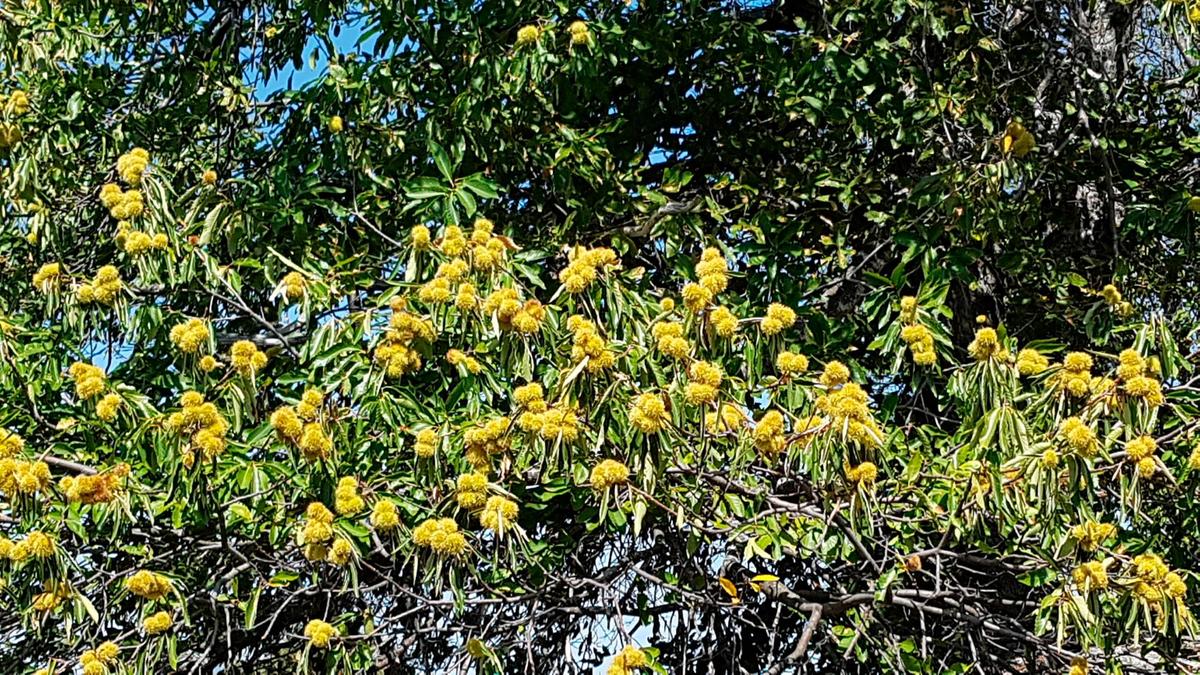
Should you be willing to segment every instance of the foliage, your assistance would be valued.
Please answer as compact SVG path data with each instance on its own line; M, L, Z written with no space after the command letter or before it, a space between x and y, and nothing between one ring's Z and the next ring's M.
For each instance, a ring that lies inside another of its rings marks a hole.
M783 672L1151 671L1195 668L1192 574L1196 538L1197 321L1195 28L1200 6L1184 3L734 3L110 3L37 0L0 8L4 73L0 150L5 205L0 237L0 659L18 672L307 671Z

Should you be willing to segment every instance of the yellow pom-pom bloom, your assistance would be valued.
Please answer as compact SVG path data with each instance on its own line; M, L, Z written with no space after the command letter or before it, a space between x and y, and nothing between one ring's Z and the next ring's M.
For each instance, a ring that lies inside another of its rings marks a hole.
M147 570L139 570L127 579L125 583L127 589L133 594L148 600L160 600L172 591L172 583L167 577Z
M1070 449L1084 458L1094 457L1099 452L1099 442L1094 430L1078 417L1069 417L1062 422L1059 428L1059 436L1063 438Z
M591 471L591 483L593 488L598 491L603 491L609 488L627 484L630 471L626 465L613 459L606 459L597 464Z
M211 334L207 323L200 319L193 318L176 325L171 329L169 337L172 343L182 352L186 354L193 354L198 352L208 345Z
M1157 449L1157 445L1154 439L1149 436L1144 435L1130 440L1125 444L1125 449L1127 457L1130 461L1139 462L1144 459L1153 456Z
M119 410L123 403L123 399L118 394L110 393L103 396L96 406L96 413L98 418L106 422L110 422L116 419Z
M640 431L646 434L654 434L666 427L670 421L670 417L663 399L661 395L650 393L644 393L635 397L632 401L629 416L630 423Z
M157 635L169 631L173 624L172 616L167 611L159 611L145 618L142 625L144 632L148 635Z
M541 27L532 24L521 27L517 32L516 45L519 47L529 45L537 42L541 35Z
M775 335L793 326L797 320L797 316L794 310L786 306L779 303L773 303L767 307L766 315L761 323L761 329L765 335Z
M394 502L386 499L380 499L373 507L370 518L370 522L375 529L382 531L389 531L399 527L399 516L397 508Z
M322 649L327 648L331 642L338 634L338 630L330 624L324 621L317 619L312 619L305 627L304 634L312 647Z
M796 352L786 351L779 354L776 360L776 366L781 375L793 376L804 373L808 368L809 363L807 357Z
M519 510L518 505L508 498L498 495L493 495L487 499L485 505L478 515L480 522L482 526L501 535L516 525L515 521L518 516Z
M831 361L825 367L820 377L820 383L827 388L833 388L844 384L849 381L850 375L849 369L845 365L839 361Z

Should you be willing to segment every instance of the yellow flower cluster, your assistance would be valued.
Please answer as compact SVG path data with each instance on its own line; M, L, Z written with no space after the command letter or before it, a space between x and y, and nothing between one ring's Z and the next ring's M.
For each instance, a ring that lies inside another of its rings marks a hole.
M129 474L129 464L121 463L108 472L94 475L66 476L59 480L58 488L66 497L68 501L81 503L86 505L109 502L113 499L120 486L119 481Z
M472 374L476 374L480 372L482 367L478 360L471 356L457 349L449 349L446 354L446 361L453 366L461 366L468 372Z
M0 428L0 459L14 456L20 453L24 449L25 445L24 439L15 433L6 429Z
M193 318L173 326L169 334L170 341L182 352L186 354L196 354L205 349L208 345L211 335L207 322L198 318Z
M0 492L11 501L22 495L31 495L45 490L50 486L51 476L48 465L42 461L28 461L9 457L0 459Z
M218 176L217 171L210 169L204 171L201 177L201 182L206 186L212 186L216 184L218 180Z
M689 382L686 386L684 392L685 398L690 405L699 406L707 405L716 401L723 375L719 366L707 361L694 361L689 368Z
M455 499L460 508L468 510L476 510L486 503L488 480L485 474L477 472L473 472L460 475L457 479L456 484Z
M80 285L76 291L77 300L83 304L95 302L106 305L110 305L115 301L123 286L118 269L111 265L105 265L100 268L91 282L86 282Z
M1006 155L1011 155L1021 159L1037 146L1033 136L1020 122L1012 121L1008 125L1000 142L1002 151Z
M295 407L283 406L272 413L270 423L282 439L298 446L305 461L313 462L329 458L332 454L333 442L319 421L320 411L324 401L324 394L316 389L307 389Z
M330 552L329 546L333 539L334 535L333 527L334 515L325 505L319 502L311 502L306 509L304 522L296 542L303 547L303 552L306 558L311 561L317 561L325 559Z
M705 411L704 416L705 426L708 433L718 435L736 431L741 428L746 419L745 415L739 407L726 401L717 405L718 411Z
M1088 660L1084 657L1073 657L1068 673L1068 675L1089 675L1089 665Z
M705 249L696 267L696 272L699 278L699 283L690 282L684 285L681 296L687 309L693 313L699 313L709 306L717 295L725 290L728 284L728 265L719 249L710 247Z
M96 366L77 361L68 368L68 376L75 382L75 392L78 399L87 400L100 395L106 387L106 376L103 370Z
M27 93L23 90L19 89L15 89L6 96L0 96L0 102L3 102L4 109L6 113L12 116L18 116L26 114L30 109L30 100Z
M307 282L302 274L296 271L292 271L285 275L281 282L284 295L288 300L297 300L303 297L307 286Z
M573 443L578 437L581 431L581 424L574 409L565 405L559 405L550 408L543 413L538 414L537 418L540 423L537 430L541 437L548 441L554 441L559 439L568 444Z
M974 340L968 345L968 354L978 362L990 360L1005 361L1008 357L1008 351L1001 345L996 331L988 326L977 330Z
M326 559L328 563L338 566L345 566L354 558L354 546L347 538L338 537L330 548Z
M670 416L662 395L651 393L643 393L634 397L631 404L629 415L629 422L640 431L646 434L653 434L665 428L670 423Z
M1049 360L1035 349L1027 348L1019 351L1017 357L1016 365L1019 373L1023 376L1037 376L1049 368Z
M1162 405L1165 401L1160 382L1153 376L1155 371L1153 359L1144 359L1136 350L1126 349L1119 354L1119 364L1116 370L1116 376L1121 382L1124 393L1131 397L1144 400L1149 407L1153 408Z
M489 496L483 508L477 515L482 526L501 535L514 527L519 511L518 505L508 498L498 495Z
M628 482L630 472L628 467L623 463L612 459L605 459L592 468L590 479L592 487L598 491L604 491L609 488L624 485Z
M445 303L449 301L454 294L452 290L454 283L463 281L470 271L468 262L460 258L456 258L440 265L434 277L429 281L422 285L418 292L418 298L421 302L432 305ZM470 296L471 300L470 304L463 302L459 307L463 312L474 308L475 301L474 297L475 293L474 286L468 283L462 283L458 291L460 295Z
M320 649L325 649L338 634L338 630L330 624L322 620L314 619L308 622L304 630L304 634L312 647Z
M131 226L128 221L123 220L119 222L116 240L126 253L132 256L137 256L145 254L151 251L159 251L166 250L169 245L169 237L164 233L151 234L147 232L132 230Z
M148 635L158 635L166 632L170 630L173 624L173 619L170 613L162 610L144 618L142 625L144 632Z
M575 364L587 359L586 371L593 374L601 372L615 365L615 353L609 349L597 326L591 321L586 319L580 315L574 315L568 318L566 326L573 334L571 358Z
M463 231L459 226L451 225L445 228L443 235L440 241L440 248L443 253L451 257L459 257L464 255L467 251L468 241Z
M110 669L118 666L120 647L116 643L109 641L101 644L94 650L85 650L80 657L81 671L83 675L106 675Z
M540 330L546 315L546 311L542 303L535 299L530 299L522 303L517 291L512 288L501 288L488 295L483 304L483 309L486 314L495 316L502 330L513 331L525 335L535 334Z
M583 20L577 20L568 25L568 31L572 46L585 46L591 43L592 38L588 25Z
M36 612L51 612L73 596L74 592L69 583L52 580L46 580L43 585L44 591L33 598L32 606ZM0 538L0 560L5 558L4 544L7 540Z
M249 340L239 340L230 347L230 361L236 371L243 376L252 378L267 365L268 359L266 353L260 351L255 343Z
M21 563L31 558L44 559L52 557L55 551L54 541L47 535L39 531L34 531L27 534L23 539L13 542L0 536L0 559L6 559L14 563Z
M547 411L548 405L544 398L544 388L538 383L534 382L514 388L513 397L516 408L521 411L516 420L517 426L522 430L528 432L539 432L543 423L541 414Z
M1135 463L1139 474L1144 478L1150 478L1157 470L1157 464L1155 458L1157 447L1155 440L1151 436L1143 435L1126 442L1125 447L1126 456L1129 461Z
M1051 378L1047 383L1074 397L1082 397L1087 395L1091 387L1091 370L1093 363L1091 356L1082 352L1071 352L1066 355L1061 366L1061 371Z
M687 339L683 337L684 331L683 324L676 322L664 322L655 324L652 328L652 335L655 341L657 350L664 355L679 360L686 360L691 350L691 346Z
M784 351L779 353L776 359L776 367L782 376L789 377L802 374L808 369L809 363L807 357L802 354L790 351Z
M1089 521L1076 526L1072 529L1071 536L1078 542L1078 546L1085 551L1092 552L1098 549L1104 541L1116 534L1116 528L1113 524L1101 523Z
M767 307L766 315L762 320L760 326L763 333L768 336L775 335L793 326L797 320L796 312L791 308L779 303L772 303Z
M900 337L907 345L916 365L925 366L932 366L936 361L936 353L934 346L932 333L925 325L918 322L918 302L915 296L905 296L901 298L899 318L903 326L900 333Z
M626 645L618 654L614 656L613 661L608 671L608 675L629 675L631 671L647 667L648 665L648 660L644 652L640 649L632 645Z
M778 410L768 410L756 424L753 431L753 438L755 446L760 452L770 458L774 458L782 452L787 446L785 418Z
M410 241L415 249L425 250L431 247L431 233L428 227L421 225L414 225L410 231Z
M359 492L358 482L356 478L348 476L339 479L335 491L335 511L341 516L352 516L362 511L365 507L365 502Z
M98 418L105 422L111 422L116 419L118 412L123 403L121 396L115 393L108 393L97 402L96 407L96 413Z
M467 461L479 471L484 472L490 469L490 455L504 453L509 447L508 431L512 421L507 417L497 416L469 429L464 433L465 453Z
M936 362L936 352L934 348L933 333L923 324L915 323L902 327L900 334L901 340L905 342L909 349L915 364L921 366L933 366Z
M386 532L397 528L400 523L398 510L394 502L388 499L381 499L375 503L369 519L371 524L376 530Z
M1102 590L1108 588L1109 582L1107 571L1102 561L1089 561L1081 564L1072 571L1072 578L1076 586L1080 588L1081 592L1086 594L1092 590Z
M102 186L99 197L102 204L109 210L111 217L119 221L130 221L142 215L146 209L142 192L136 188L124 191L116 183L110 183Z
M62 274L61 264L57 262L50 262L42 265L33 276L32 282L35 287L43 293L48 294L57 289L59 286Z
M508 244L505 239L493 235L494 223L486 218L477 218L474 222L468 252L474 269L487 272L499 268L503 265L508 248Z
M874 484L877 478L878 470L875 464L871 462L863 462L857 466L846 469L846 477L848 481L864 487L868 487Z
M120 156L117 162L117 170L121 178L128 184L132 186L139 185L149 162L149 154L144 148L136 148Z
M1053 448L1047 448L1042 454L1039 461L1041 466L1045 469L1053 469L1059 466L1060 460L1058 452Z
M439 438L437 432L434 428L426 428L417 432L414 447L415 454L420 458L430 458L436 455L439 442Z
M572 294L578 294L584 292L597 278L600 273L606 268L615 266L619 262L615 252L609 248L584 249L577 247L572 250L568 266L560 272L559 278L565 289Z
M739 325L739 321L736 315L726 307L719 306L712 309L708 315L709 325L717 336L724 339L730 339L736 334Z
M1132 559L1128 575L1134 578L1132 592L1134 596L1151 604L1161 603L1164 598L1181 599L1187 594L1187 586L1180 575L1169 568L1157 554L1143 553Z
M430 549L437 554L444 557L459 557L465 553L468 545L465 536L461 533L455 520L451 518L431 518L419 524L413 531L413 542L419 547Z
M166 421L166 428L189 440L183 455L184 465L189 468L193 466L197 457L203 461L211 461L222 454L227 446L226 434L230 426L214 403L205 401L203 395L194 391L184 392L180 399L182 410L169 415Z
M844 438L866 448L877 448L882 444L883 438L881 430L873 418L868 405L868 395L857 383L847 382L835 389L819 396L816 402L816 409L829 418L831 428L840 432Z
M1119 305L1122 301L1122 295L1117 287L1112 284L1106 284L1101 291L1101 295L1107 305L1114 306Z
M156 601L161 599L171 592L173 588L171 580L165 576L148 570L139 570L125 580L126 589L131 593L146 600Z
M433 342L435 334L432 324L427 320L405 311L405 301L401 298L396 298L391 301L392 314L389 323L389 329L374 351L374 360L383 367L388 377L395 378L421 368L421 356L413 344L418 339L427 342Z
M820 383L828 389L832 389L848 382L850 377L850 372L847 366L837 360L827 363L819 379Z
M1096 456L1100 447L1098 438L1094 430L1080 418L1072 416L1065 419L1060 425L1058 434L1066 443L1069 449L1083 458L1091 458Z
M516 40L516 46L521 47L529 45L537 42L541 35L541 28L533 24L523 26L518 30Z

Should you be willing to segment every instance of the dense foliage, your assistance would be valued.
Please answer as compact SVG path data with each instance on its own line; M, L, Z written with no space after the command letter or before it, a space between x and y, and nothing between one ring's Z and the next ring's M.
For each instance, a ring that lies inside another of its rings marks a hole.
M583 672L1152 672L1200 667L1193 613L1200 482L1197 216L1199 4L1128 2L548 2L329 3L29 1L0 6L0 190L0 658L5 672Z

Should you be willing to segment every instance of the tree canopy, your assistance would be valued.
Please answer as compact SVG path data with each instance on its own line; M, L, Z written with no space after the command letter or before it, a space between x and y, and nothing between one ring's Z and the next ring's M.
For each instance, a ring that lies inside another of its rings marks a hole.
M178 672L1032 673L1190 672L1200 668L1194 608L1200 486L1197 214L1200 210L1199 5L1194 0L739 2L364 2L26 0L0 7L0 652L5 672L108 674Z

